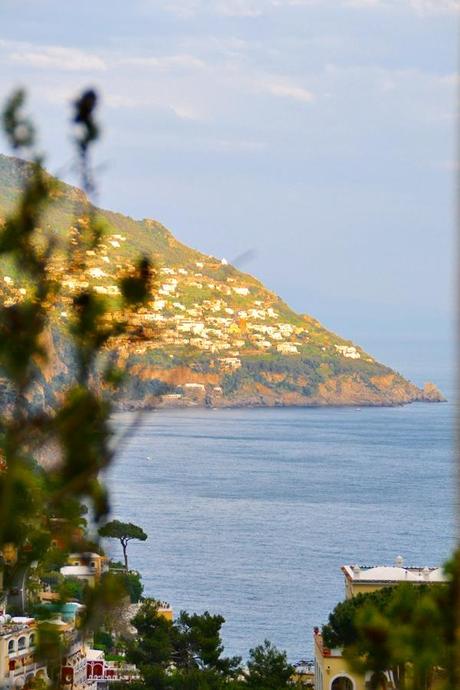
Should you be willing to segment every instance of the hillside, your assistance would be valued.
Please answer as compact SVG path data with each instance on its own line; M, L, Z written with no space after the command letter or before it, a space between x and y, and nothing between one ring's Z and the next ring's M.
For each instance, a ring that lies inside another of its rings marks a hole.
M87 252L88 268L79 276L66 276L63 256L57 252L52 264L52 272L62 285L61 305L56 321L50 329L50 346L61 363L52 370L43 372L42 394L49 403L73 372L65 344L66 307L74 291L89 285L115 303L118 291L114 279L130 266L140 253L150 255L158 267L159 283L150 300L131 320L143 338L120 340L115 351L119 364L130 373L129 382L118 396L117 404L122 407L206 405L214 406L266 405L396 405L419 400L438 401L443 398L436 388L428 383L422 391L389 368L379 363L357 345L329 331L312 317L294 312L285 302L252 276L241 272L223 260L201 253L182 244L160 223L152 219L137 220L111 211L97 209L98 216L105 223L106 231L96 250ZM42 228L57 239L67 237L82 197L82 191L60 182L54 204ZM28 170L28 163L0 155L0 221L13 208ZM0 298L8 304L23 299L26 290L19 276L3 263L0 285Z

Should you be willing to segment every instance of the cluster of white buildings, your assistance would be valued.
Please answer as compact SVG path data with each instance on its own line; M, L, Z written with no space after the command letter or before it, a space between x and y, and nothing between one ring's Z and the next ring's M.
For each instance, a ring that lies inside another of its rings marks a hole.
M337 351L342 355L347 358L356 359L360 359L361 355L355 346L351 346L341 345L335 344L334 346Z
M11 688L20 688L36 678L48 679L46 665L36 659L36 623L34 619L26 617L13 617L7 616L3 607L0 611L0 688L7 690Z
M159 281L155 297L132 318L133 325L144 329L145 340L137 347L136 352L141 353L160 344L188 346L213 354L237 357L241 354L270 352L295 356L310 339L309 329L300 320L296 323L284 321L276 309L264 298L258 300L260 288L255 282L244 285L232 275L218 277L219 266L224 266L228 263L208 256L209 261L203 260L184 267L162 267L159 271ZM62 284L67 293L92 286L97 293L116 298L121 293L115 279L134 267L111 251L120 247L128 240L125 235L115 233L105 237L96 250L86 250L88 265L82 275L69 277L62 274ZM358 359L362 356L355 346L336 343L328 343L335 353L345 358ZM23 289L15 286L13 278L5 275L3 282L11 302L20 300ZM61 312L61 319L69 318L65 307ZM63 303L71 297L64 292ZM58 273L63 269L56 263L55 268Z
M106 660L104 651L92 648L92 634L84 632L79 624L79 618L84 608L79 602L59 603L59 595L46 588L37 595L42 603L49 606L49 619L41 622L59 640L62 647L59 674L60 687L70 690L105 690L111 682L136 680L139 676L136 667L121 661ZM32 616L11 616L6 613L7 592L2 592L2 583L0 579L0 690L14 690L25 687L41 679L45 684L49 684L49 676L46 663L37 652L41 628ZM107 559L98 553L70 553L67 564L60 568L61 575L80 579L91 585L95 584L108 567ZM165 602L159 606L159 612L167 618L172 619L172 610ZM127 623L135 613L135 610L129 612ZM131 605L134 609L139 605Z
M76 690L101 690L113 681L128 681L137 679L139 674L135 666L119 661L106 661L104 651L91 648L91 639L85 637L75 626L75 621L54 618L45 624L53 627L60 638L63 649L60 671L60 687ZM4 615L0 617L0 689L5 690L15 690L28 686L34 681L41 679L48 685L49 677L46 663L37 653L37 622L34 618L20 617L11 617Z
M214 279L210 281L203 273L180 268L162 268L159 273L166 276L159 289L159 296L137 314L135 321L138 326L155 325L159 329L161 342L180 346L187 345L212 353L227 352L229 357L240 355L241 351L264 351L272 349L283 354L295 354L299 352L299 348L308 338L308 328L281 321L280 316L274 308L257 299L240 306L235 298L250 297L251 287L234 284L236 279L230 277L224 282ZM193 288L193 294L200 290L204 299L196 298L191 305L187 295L188 288ZM196 268L203 269L204 262L196 262Z

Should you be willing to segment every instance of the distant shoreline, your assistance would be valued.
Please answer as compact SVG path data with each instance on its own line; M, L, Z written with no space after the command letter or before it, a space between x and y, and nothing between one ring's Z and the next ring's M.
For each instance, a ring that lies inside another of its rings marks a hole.
M407 402L395 403L372 403L368 402L358 403L314 403L284 404L280 403L270 404L255 404L251 403L245 404L234 404L210 405L187 403L173 405L157 404L148 404L146 405L133 403L131 404L127 403L114 407L114 413L127 412L131 412L175 410L205 410L209 411L222 410L271 409L352 409L358 410L362 408L381 408L385 409L406 407L415 404L447 403L449 400L445 398L441 400L415 400Z

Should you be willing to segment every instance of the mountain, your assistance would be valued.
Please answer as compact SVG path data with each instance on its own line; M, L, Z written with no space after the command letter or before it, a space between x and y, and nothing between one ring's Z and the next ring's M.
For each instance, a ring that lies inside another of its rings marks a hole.
M116 400L118 407L179 406L198 405L221 406L328 405L393 405L419 401L441 401L443 396L432 383L420 389L391 369L378 362L357 345L329 331L311 316L294 312L285 302L255 278L236 269L225 261L199 252L181 243L158 220L137 220L105 209L95 209L106 230L97 248L87 252L87 267L81 275L66 276L64 256L57 254L52 263L52 273L62 284L62 307L57 321L50 330L48 346L53 350L55 366L42 372L42 393L44 401L51 403L61 387L72 375L72 367L65 341L66 303L70 302L72 292L89 285L115 303L118 292L116 278L126 271L140 254L148 254L158 267L159 284L147 304L130 319L143 338L121 338L116 347L117 363L131 374ZM82 197L80 189L59 182L52 207L45 219L44 228L58 239L67 237ZM0 222L13 209L30 168L28 162L0 155ZM22 299L25 291L19 274L3 262L0 299L9 304Z

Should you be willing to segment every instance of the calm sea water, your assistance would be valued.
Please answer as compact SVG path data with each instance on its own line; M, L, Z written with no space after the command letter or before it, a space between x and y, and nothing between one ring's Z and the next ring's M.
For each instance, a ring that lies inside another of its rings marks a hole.
M450 397L449 404L416 404L399 408L158 411L144 414L134 433L120 443L118 457L110 473L114 517L141 525L150 536L147 542L129 544L130 564L143 573L146 594L168 600L175 610L220 612L227 621L223 629L226 652L247 657L248 649L267 638L288 651L291 661L312 657L312 628L326 621L328 613L343 596L343 581L340 566L345 563L375 564L392 562L400 553L408 564L435 565L444 561L452 548L454 535L452 370L450 356L433 344L414 352L409 343L400 345L391 362L418 382L431 377ZM114 417L115 430L120 434L129 427L134 415L122 413Z

